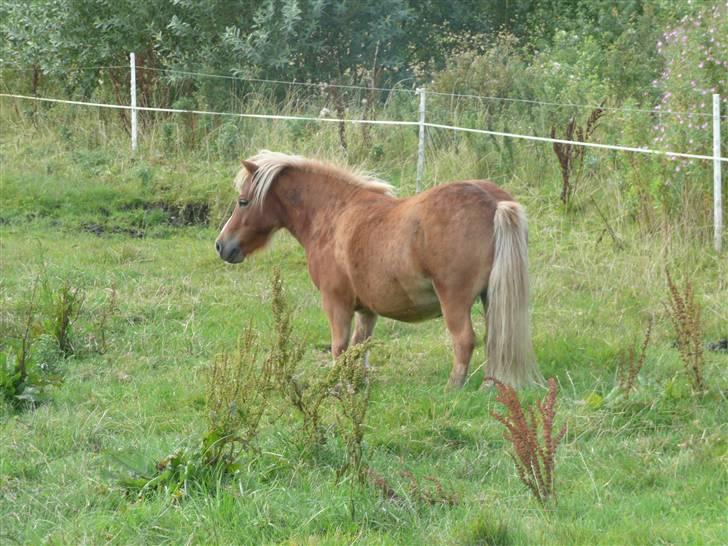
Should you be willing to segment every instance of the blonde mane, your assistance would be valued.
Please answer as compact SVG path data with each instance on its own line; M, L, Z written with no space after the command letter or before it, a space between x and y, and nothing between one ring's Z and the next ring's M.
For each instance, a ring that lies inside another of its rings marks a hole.
M366 174L357 172L329 163L296 155L291 155L264 150L247 159L258 167L252 178L252 204L261 204L278 175L286 168L291 168L325 177L334 178L370 191L383 194L393 195L393 187L389 184ZM235 179L235 187L239 193L249 174L244 166L238 173Z

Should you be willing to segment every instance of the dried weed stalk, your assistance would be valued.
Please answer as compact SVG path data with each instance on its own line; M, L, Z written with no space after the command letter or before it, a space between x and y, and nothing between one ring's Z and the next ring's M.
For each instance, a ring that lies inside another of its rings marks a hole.
M512 456L519 477L543 507L551 500L556 503L555 476L555 453L566 431L566 425L554 436L553 431L557 386L555 379L551 378L548 382L548 393L544 399L536 402L537 413L531 405L525 412L513 388L491 377L498 390L496 400L505 406L508 411L507 415L491 412L492 416L506 427L503 437L512 444L513 450ZM541 439L538 437L541 430Z
M577 185L576 181L577 175L572 180L572 174L577 174L582 166L586 147L560 142L553 142L553 149L559 161L562 177L562 186L561 199L564 204L568 205L576 190ZM574 117L572 117L566 127L565 134L561 139L566 140L588 141L594 132L600 119L605 113L603 101L599 107L593 109L584 127L578 126ZM551 139L556 138L556 127L551 127Z
M634 346L630 346L623 358L618 373L618 387L625 397L629 397L630 394L635 388L636 379L645 362L647 348L650 340L654 318L650 317L642 344L639 353L636 353Z
M402 476L410 481L410 493L413 498L420 502L432 505L443 504L453 506L459 502L458 496L454 493L446 491L441 482L433 476L425 476L424 480L430 483L431 487L423 486L411 472L406 470L401 472Z
M703 372L704 358L702 340L702 333L700 321L701 311L700 304L696 302L691 281L686 277L682 291L674 282L668 268L665 269L668 286L668 311L675 330L677 347L682 361L695 392L701 392L705 390Z

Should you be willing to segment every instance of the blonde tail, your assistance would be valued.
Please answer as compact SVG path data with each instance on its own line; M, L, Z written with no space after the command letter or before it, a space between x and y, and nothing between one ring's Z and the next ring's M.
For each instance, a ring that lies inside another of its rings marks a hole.
M543 383L543 379L537 368L531 341L529 322L529 293L527 239L527 220L523 206L513 201L500 201L497 206L494 219L494 236L495 250L487 294L487 353L488 359L485 374L517 388L534 383Z

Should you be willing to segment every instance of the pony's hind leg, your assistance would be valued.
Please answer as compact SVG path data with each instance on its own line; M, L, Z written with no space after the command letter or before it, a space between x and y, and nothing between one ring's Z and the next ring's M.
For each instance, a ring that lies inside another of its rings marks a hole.
M354 333L352 337L351 344L354 345L364 342L371 337L378 317L377 315L368 311L356 311L356 323ZM367 351L364 357L365 368L369 368L369 351Z
M472 325L471 316L472 300L468 297L454 297L446 294L441 290L437 290L444 318L453 343L454 355L453 367L447 385L448 389L457 389L462 387L466 379L470 362L475 344L475 336Z

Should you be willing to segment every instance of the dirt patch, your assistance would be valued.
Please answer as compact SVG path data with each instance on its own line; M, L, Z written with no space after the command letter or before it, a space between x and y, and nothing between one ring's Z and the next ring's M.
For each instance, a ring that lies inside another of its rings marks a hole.
M99 236L106 234L121 234L136 238L143 238L145 235L145 231L140 229L132 228L124 228L117 226L112 227L94 223L81 223L81 230Z
M153 209L155 208L163 210L168 217L168 224L178 226L207 225L210 214L210 206L206 203L196 203L176 204L165 202L150 205L147 209Z
M715 352L728 352L728 338L724 338L717 341L707 343L707 350Z

